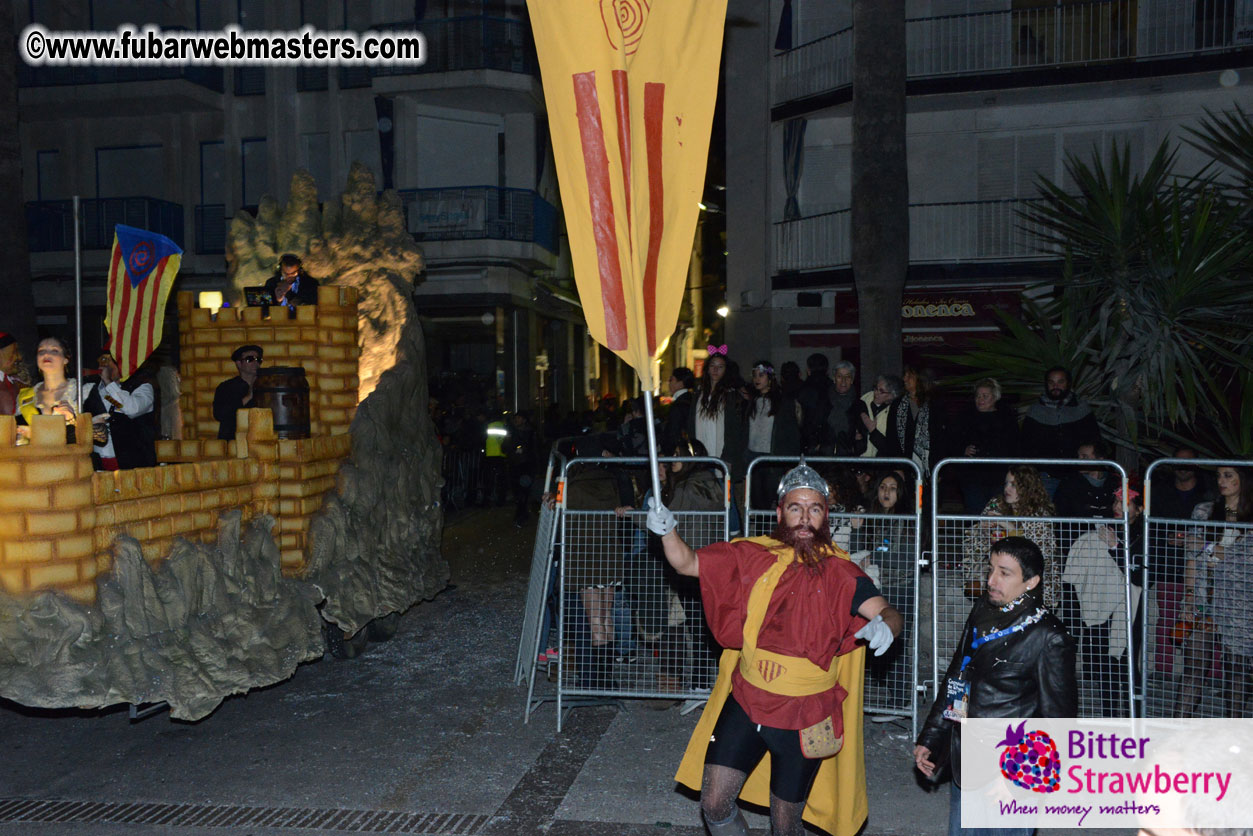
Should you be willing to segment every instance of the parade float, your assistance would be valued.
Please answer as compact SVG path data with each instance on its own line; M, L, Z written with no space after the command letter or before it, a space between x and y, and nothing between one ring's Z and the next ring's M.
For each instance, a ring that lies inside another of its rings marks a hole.
M79 415L73 444L59 415L33 417L27 445L18 446L14 418L0 415L0 696L29 707L78 708L167 703L174 719L203 719L226 697L287 679L305 660L356 655L368 637L388 638L401 612L445 588L449 569L441 556L440 453L428 410L423 339L411 293L424 264L394 193L377 194L369 170L354 165L342 198L319 207L313 180L301 171L294 176L286 206L265 199L254 217L242 211L232 220L226 258L234 306L198 307L192 293L177 294L183 437L157 442L158 467L93 473L90 416ZM240 409L235 440L218 440L211 404L216 384L236 374L230 352L246 343L262 347L267 365L303 371L291 396L302 400L309 432L284 432L271 409ZM316 304L289 308L242 305L242 288L263 283L283 252L301 253L305 268L321 282Z

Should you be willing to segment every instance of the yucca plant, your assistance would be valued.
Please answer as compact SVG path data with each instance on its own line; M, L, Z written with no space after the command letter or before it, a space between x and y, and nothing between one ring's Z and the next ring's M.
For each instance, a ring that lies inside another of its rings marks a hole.
M1039 180L1041 200L1022 213L1025 224L1040 231L1044 246L1064 257L1059 278L1047 282L1047 301L1027 304L1020 320L1003 317L1003 333L955 359L973 370L970 376L997 375L1006 389L1033 399L1039 393L1044 370L1053 364L1071 367L1076 392L1091 404L1107 436L1123 447L1167 446L1184 437L1214 455L1249 454L1253 409L1241 396L1244 384L1253 381L1253 245L1247 200L1253 172L1253 126L1242 112L1211 117L1192 133L1191 144L1212 154L1236 178L1232 181L1215 165L1187 178L1176 173L1176 153L1164 141L1141 173L1135 171L1128 148L1111 147L1108 164L1095 154L1089 162L1069 155L1065 166L1076 187L1074 194L1047 180Z
M1234 111L1215 114L1206 111L1207 117L1201 120L1200 128L1186 128L1184 141L1227 168L1227 172L1218 174L1219 179L1233 192L1232 198L1242 204L1246 220L1253 217L1253 120L1237 105Z

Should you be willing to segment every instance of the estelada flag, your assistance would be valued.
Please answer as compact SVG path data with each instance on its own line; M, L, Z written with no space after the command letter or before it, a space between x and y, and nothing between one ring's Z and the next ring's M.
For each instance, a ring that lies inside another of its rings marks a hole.
M652 361L675 325L686 279L704 181L722 45L726 0L527 0L541 70L563 208L579 294L591 336L632 365L646 390L655 387Z
M166 303L181 261L182 249L166 236L119 224L115 228L108 276L105 325L110 334L109 349L119 368L120 379L125 380L146 360L161 341Z

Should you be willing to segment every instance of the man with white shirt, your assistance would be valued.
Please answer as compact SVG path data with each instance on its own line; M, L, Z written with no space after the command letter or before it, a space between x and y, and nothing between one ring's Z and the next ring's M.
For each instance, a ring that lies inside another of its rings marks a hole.
M102 350L98 359L100 370L99 383L89 382L84 385L83 411L93 415L94 458L98 458L97 470L117 470L157 466L155 453L156 425L154 411L155 392L153 384L142 374L134 374L124 383L119 380L119 371L115 360L107 350Z

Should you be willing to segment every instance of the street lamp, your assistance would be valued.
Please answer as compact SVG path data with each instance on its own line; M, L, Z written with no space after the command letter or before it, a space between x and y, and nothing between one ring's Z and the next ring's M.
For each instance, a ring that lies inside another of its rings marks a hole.
M716 313L721 317L725 318L729 315L730 311L729 307L725 303L716 309Z

